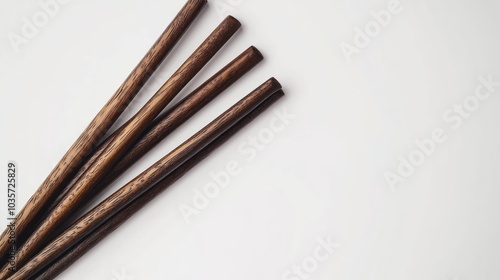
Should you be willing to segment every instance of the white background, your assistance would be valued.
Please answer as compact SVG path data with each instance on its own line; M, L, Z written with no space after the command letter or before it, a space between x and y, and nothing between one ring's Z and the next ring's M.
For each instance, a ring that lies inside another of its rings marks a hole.
M456 129L442 115L473 94L482 76L500 81L499 2L494 0L462 1L400 0L401 12L393 15L390 22L348 61L340 48L343 42L354 46L355 30L373 22L372 13L387 8L389 1L343 0L306 1L302 0L211 1L119 123L131 117L229 12L220 10L224 3L242 23L242 29L179 95L185 95L250 45L255 45L266 56L263 62L189 121L113 184L101 199L127 182L268 78L274 76L283 84L286 96L97 246L61 275L59 279L306 279L286 272L312 257L320 239L331 238L339 247L307 275L308 279L431 280L492 280L500 278L500 220L498 216L500 209L500 138L498 123L500 116L500 86ZM35 0L17 1L0 0L0 160L0 183L6 189L6 163L10 160L17 162L19 171L19 206L23 205L99 110L111 96L183 5L185 1L119 1L75 0L65 5L25 44L18 45L18 53L8 39L11 33L22 34L23 16L30 20L43 9ZM195 192L211 181L210 172L222 171L230 160L239 161L242 172L205 208L186 222L178 207L183 204L191 205ZM387 171L397 174L401 156L407 158L417 148L415 141L429 138L435 128L442 128L447 137L414 173L391 189L384 176ZM274 138L251 160L238 149L267 128L277 112L285 110L296 117L283 130L275 133ZM6 191L2 191L1 210L6 208Z

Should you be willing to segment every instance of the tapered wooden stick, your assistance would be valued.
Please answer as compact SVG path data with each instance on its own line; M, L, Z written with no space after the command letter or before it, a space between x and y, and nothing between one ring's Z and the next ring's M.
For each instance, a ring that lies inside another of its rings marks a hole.
M42 273L35 278L37 280L52 280L65 270L102 240L110 234L149 202L160 194L190 170L194 166L201 161L245 126L273 104L284 95L283 91L279 90L271 96L236 124L203 149L181 166L134 201L96 229L48 267L44 269Z
M170 109L159 116L148 127L140 140L135 143L121 160L108 172L104 178L95 185L89 193L88 197L84 198L81 204L83 206L117 178L132 165L184 122L188 119L252 68L263 59L262 54L253 46L246 50L200 86ZM72 188L78 180L90 167L99 157L104 149L124 126L122 126L101 145L83 167L79 170L78 174L65 189L48 212L49 213ZM66 228L58 227L56 235Z
M126 152L143 131L175 96L203 67L222 47L235 33L241 25L235 18L228 16L209 36L144 106L126 125L123 130L119 131L112 140L105 148L100 156L75 185L20 248L15 255L16 264L21 266L44 245L53 230L69 216L79 206L79 202L88 194L91 189L104 175ZM12 273L7 263L0 273L0 280Z
M48 202L55 198L61 188L63 183L68 181L81 165L84 158L91 153L93 149L124 110L161 62L171 50L194 20L206 3L206 0L189 0L186 4L139 63L113 96L100 111L59 162L17 216L15 224L15 230L17 235L21 234L27 226L33 222L34 217L40 214L39 212L48 206ZM0 237L0 259L5 257L10 247L9 238L9 231L7 228Z
M262 54L253 46L246 50L195 90L190 94L180 101L169 110L163 113L154 120L141 138L99 183L93 190L100 191L107 185L111 183L133 164L178 127L232 84L241 77L263 59ZM111 137L107 139L79 172L84 173L95 161L104 148L109 144L116 134L115 132ZM75 178L66 188L64 193L70 190L76 181ZM62 196L56 200L55 205L59 202ZM121 126L117 131L124 129ZM92 191L92 195L97 194Z
M128 183L95 207L76 222L41 251L9 279L25 279L57 258L91 232L161 180L226 131L274 93L281 88L279 82L272 78L245 97L190 138Z

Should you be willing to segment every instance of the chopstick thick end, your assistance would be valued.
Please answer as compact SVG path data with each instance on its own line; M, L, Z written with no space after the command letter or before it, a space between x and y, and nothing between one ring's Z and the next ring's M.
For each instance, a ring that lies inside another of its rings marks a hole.
M276 78L272 77L266 82L270 83L271 87L276 89L277 90L282 89L282 85L281 84Z
M228 25L235 29L239 29L241 27L241 23L235 18L232 16L230 15L226 17L223 22Z
M249 51L253 58L254 56L256 60L261 61L262 61L264 57L263 56L261 52L254 46L250 46L248 49L248 53Z

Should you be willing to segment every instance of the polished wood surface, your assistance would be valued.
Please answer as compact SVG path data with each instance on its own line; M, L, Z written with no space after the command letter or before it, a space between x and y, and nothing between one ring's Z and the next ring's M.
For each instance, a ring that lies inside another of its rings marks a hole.
M284 95L283 91L279 90L272 95L246 116L190 159L135 200L104 223L65 253L48 267L43 269L35 278L37 280L50 280L56 277L92 248L99 242L110 234L149 202L160 194L184 175L194 166L205 158L216 149L227 141L231 137L273 104Z
M49 244L12 276L8 279L25 279L53 261L91 232L151 188L155 184L160 181L226 131L282 87L276 79L271 78L241 100L171 152L150 167L91 210Z
M21 235L26 227L39 215L58 194L64 183L69 181L74 174L83 163L84 158L88 156L116 120L155 70L194 20L206 3L206 0L190 0L186 4L135 68L111 98L95 117L55 167L17 216L16 225L16 234ZM0 257L5 258L10 247L9 238L9 231L7 228L0 237Z
M153 121L135 144L129 149L124 157L96 184L92 188L87 196L83 198L78 210L81 210L90 201L94 198L124 172L182 124L212 100L260 62L263 58L258 49L252 46L250 47L229 63L200 86L176 104L170 109L164 112ZM125 126L121 126L117 131L104 141L87 162L79 171L71 183L66 186L64 190L51 207L46 214L50 213L78 180L98 158L106 146L110 143L112 139ZM67 228L75 219L70 218L53 231L52 237L59 234ZM73 216L82 216L77 211ZM31 232L35 229L37 225L33 225Z
M141 137L129 150L126 154L92 190L90 196L94 197L108 185L112 182L177 128L241 77L259 63L263 58L261 54L253 45L238 56L191 93L184 98L167 111L159 115L148 127ZM57 205L65 194L71 189L76 182L95 161L116 134L116 132L102 144L70 183L55 202L53 206ZM117 131L124 129L121 126Z
M100 157L96 161L86 172L61 201L19 249L15 254L16 264L21 267L25 262L48 242L53 231L77 208L79 204L92 188L128 150L144 130L160 113L165 107L182 89L206 64L238 30L241 25L235 18L227 16L207 38L167 81L158 91L139 111L111 141L102 152ZM0 280L11 274L10 265L6 264L0 273Z

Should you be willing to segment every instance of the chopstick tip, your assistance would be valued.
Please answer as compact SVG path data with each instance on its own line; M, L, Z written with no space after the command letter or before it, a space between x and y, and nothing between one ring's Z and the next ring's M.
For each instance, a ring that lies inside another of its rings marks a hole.
M188 3L190 2L197 5L206 5L208 1L206 0L189 0Z
M240 26L241 28L241 24L237 19L230 15L229 15L223 20L226 22L239 28Z
M264 59L263 58L263 56L261 52L254 46L250 46L248 50L252 55L256 57L260 60Z
M268 80L269 84L270 82L273 88L282 89L282 85L280 83L276 78L272 77Z
M285 95L284 91L282 89L278 90L278 91L273 94L281 97Z

